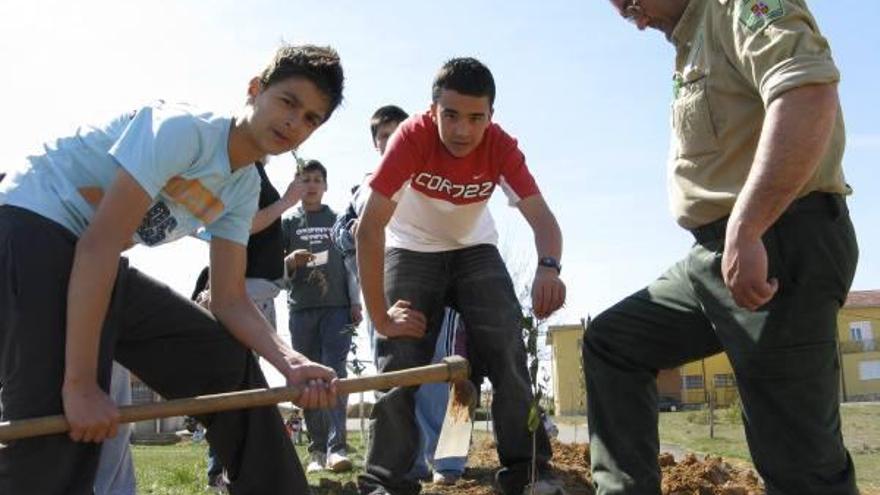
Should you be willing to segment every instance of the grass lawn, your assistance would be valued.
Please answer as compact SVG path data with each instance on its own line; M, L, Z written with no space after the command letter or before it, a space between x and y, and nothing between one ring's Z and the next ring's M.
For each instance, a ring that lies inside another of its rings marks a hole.
M183 495L211 493L206 487L206 454L207 442L193 443L187 440L173 446L131 446L136 470L137 494L166 495ZM358 432L349 432L349 442L351 458L355 465L355 469L348 473L336 474L325 471L308 476L310 485L318 487L322 478L339 482L344 485L350 481L354 482L363 465L362 443ZM306 445L297 446L297 451L301 460L305 461L308 457Z
M150 446L133 446L139 494L166 495L204 494L206 482L206 443L193 444L186 440L177 445L164 447ZM660 435L662 443L680 446L683 450L720 456L736 461L751 462L741 425L733 421L724 409L716 411L715 439L708 438L708 425L704 424L705 412L686 411L660 414ZM856 466L859 486L864 495L880 495L880 403L844 405L842 409L844 439ZM310 486L319 487L322 478L345 484L353 481L363 466L362 443L358 432L349 432L350 453L355 466L354 471L337 475L326 471L309 476ZM300 459L307 459L306 446L297 446ZM583 424L583 417L571 419L570 423ZM478 425L478 437L482 432L482 425ZM321 489L320 493L333 493Z
M661 443L680 445L683 449L751 462L742 427L738 422L732 422L724 409L716 411L715 438L709 438L708 434L709 428L707 424L699 424L697 415L706 416L704 411L691 411L672 413L661 413L660 418L660 433ZM842 406L843 431L844 441L851 454L856 467L859 486L865 494L880 494L880 404L853 404Z

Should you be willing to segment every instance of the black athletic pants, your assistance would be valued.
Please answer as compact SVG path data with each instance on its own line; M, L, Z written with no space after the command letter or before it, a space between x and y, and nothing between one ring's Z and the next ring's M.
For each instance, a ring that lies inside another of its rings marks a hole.
M66 329L65 325L68 283L77 239L68 230L41 216L17 207L0 206L0 398L3 420L14 420L62 413L61 387L63 382ZM168 399L267 386L255 357L228 333L210 314L166 286L129 267L123 257L100 340L99 383L106 391L109 387L112 359L116 359L162 396ZM231 481L230 494L308 494L305 476L275 406L213 414L198 418L208 426L208 442L227 468ZM14 441L0 449L0 494L91 494L100 448L98 444L73 442L64 434Z

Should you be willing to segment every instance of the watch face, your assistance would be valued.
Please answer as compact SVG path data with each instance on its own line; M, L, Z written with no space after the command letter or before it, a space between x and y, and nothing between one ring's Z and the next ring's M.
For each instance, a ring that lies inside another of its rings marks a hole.
M554 268L561 272L561 267L559 263L555 258L551 257L544 257L539 260L539 265L542 266Z

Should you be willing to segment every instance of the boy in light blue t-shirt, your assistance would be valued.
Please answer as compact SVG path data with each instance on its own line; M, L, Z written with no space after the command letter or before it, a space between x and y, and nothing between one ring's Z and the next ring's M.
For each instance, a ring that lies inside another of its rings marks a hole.
M249 82L246 108L236 117L201 111L185 105L160 102L135 109L101 126L84 126L46 146L0 184L0 398L3 421L63 413L71 426L69 434L22 439L0 449L0 493L91 493L101 442L116 434L119 412L107 394L112 360L118 361L167 399L267 386L251 348L268 361L292 384L307 385L298 406L324 408L335 403L334 371L310 361L282 342L245 293L245 249L259 194L259 177L252 164L266 155L275 155L295 149L329 118L342 99L343 73L337 53L328 47L282 46L268 67ZM231 493L307 493L304 474L275 407L208 414L198 419L209 426L208 440L229 472ZM205 310L129 266L120 254L132 244L158 245L192 233L203 225L211 235L211 312ZM45 476L46 466L52 466L52 476Z

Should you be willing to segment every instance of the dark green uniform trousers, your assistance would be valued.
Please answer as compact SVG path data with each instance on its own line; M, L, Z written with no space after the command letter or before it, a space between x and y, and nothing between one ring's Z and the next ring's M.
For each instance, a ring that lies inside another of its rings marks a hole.
M848 293L858 259L858 248L844 199L836 194L812 193L793 203L763 237L769 261L769 276L779 279L779 290L771 301L754 312L738 307L722 279L721 266L726 219L693 230L696 241L687 256L646 288L630 296L596 317L586 330L583 343L593 475L598 494L660 494L660 472L657 461L658 448L656 371L671 368L724 351L728 354L734 370L743 407L743 421L752 458L770 494L805 495L857 494L852 461L842 442L839 409L839 364L837 350L837 314Z

